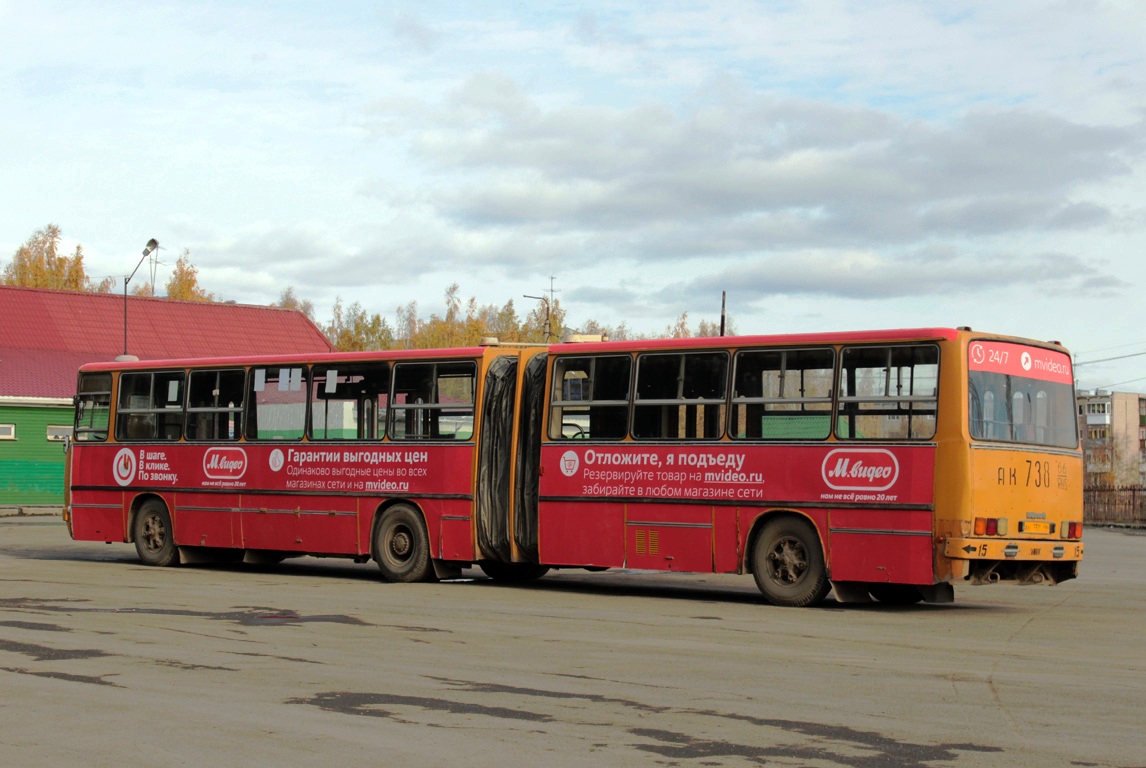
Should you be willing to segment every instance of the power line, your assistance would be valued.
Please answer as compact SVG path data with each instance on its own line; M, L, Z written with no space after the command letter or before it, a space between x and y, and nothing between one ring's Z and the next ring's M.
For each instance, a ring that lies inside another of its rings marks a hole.
M1075 355L1082 354L1086 355L1095 354L1112 350L1123 349L1130 347L1139 347L1146 346L1146 341L1141 341L1139 342L1135 342L1099 348L1087 350L1084 352L1075 351Z
M1079 361L1075 361L1073 364L1075 368L1080 367L1084 365L1088 365L1118 360L1134 357L1146 355L1146 351L1095 360Z
M1142 381L1146 381L1146 377L1142 377L1136 379L1128 380L1111 384L1104 385L1094 388L1097 389L1109 389L1126 384L1134 383Z

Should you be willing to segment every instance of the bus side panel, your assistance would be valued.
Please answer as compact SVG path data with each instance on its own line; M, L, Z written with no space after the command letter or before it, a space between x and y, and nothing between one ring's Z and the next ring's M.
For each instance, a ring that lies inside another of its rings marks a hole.
M566 565L612 567L623 567L625 563L625 504L607 502L575 503L564 501L542 501L539 507L539 546L541 563L549 565Z
M739 520L742 513L742 508L729 506L718 506L713 509L713 564L715 573L741 573L742 550L739 542L740 536Z
M73 540L84 541L125 542L127 538L126 529L126 521L123 504L123 495L122 491L90 490L73 490L71 498L71 535Z
M179 521L177 528L177 541L180 545L228 548L236 546L234 530L238 497L232 494L206 494L179 492L174 495L174 515Z
M259 549L345 555L356 554L358 548L357 499L351 496L327 495L318 496L245 494L242 498L242 508L239 514L239 547L247 549ZM195 544L196 542L183 540L180 544Z
M913 584L934 584L932 534L932 513L927 510L847 509L833 511L830 516L830 546L829 565L832 579L840 581L881 582Z
M302 501L302 497L247 494L242 497L238 517L238 547L246 549L259 549L289 551L306 551L300 536L301 505L295 503ZM187 545L192 542L179 542Z
M440 518L438 540L438 546L434 547L431 542L431 551L438 552L436 556L444 560L469 562L473 560L474 547L473 532L474 528L472 516L468 513L468 505L460 505L457 510L449 514L443 514ZM430 538L434 539L434 534L430 531Z
M98 444L73 443L70 448L68 481L71 487L71 533L74 540L89 541L124 542L128 539L124 492L113 480L115 447L110 450Z
M711 507L670 504L642 503L627 505L626 532L626 567L639 569L702 572L713 572L713 528Z
M315 553L349 555L359 553L358 538L358 498L351 496L330 495L314 499L310 504L302 506L298 526L300 545L308 552ZM311 501L308 497L302 501Z
M474 560L474 533L473 514L474 502L468 498L434 499L419 499L415 497L413 501L422 509L425 518L430 548L433 557L447 560L468 562Z

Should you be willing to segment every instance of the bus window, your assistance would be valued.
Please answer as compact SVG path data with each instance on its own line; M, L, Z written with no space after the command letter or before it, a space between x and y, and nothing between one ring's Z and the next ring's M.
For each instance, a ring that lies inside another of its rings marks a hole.
M873 347L844 347L841 358L839 411L837 421L837 436L846 439L892 440L896 439L927 440L935 435L938 394L938 346L924 345Z
M383 437L390 381L389 368L386 364L343 364L328 366L317 366L312 370L310 440L375 440Z
M189 373L188 400L185 427L186 440L202 440L221 441L238 440L242 434L242 420L244 396L245 372L241 369L224 370L196 370Z
M553 439L594 439L621 440L628 434L628 410L630 377L632 358L626 355L606 356L572 357L559 358L554 363L550 406L549 437Z
M834 358L834 350L827 348L802 350L749 350L738 353L735 360L732 437L743 439L826 439L831 433L831 405Z
M1078 438L1073 385L1065 381L1053 381L991 370L970 369L967 382L970 411L969 433L973 439L1001 442L1009 442L1066 448L1075 448Z
M1048 396L1047 392L1043 390L1039 390L1036 394L1035 398L1033 418L1033 422L1035 433L1035 443L1046 443L1049 427L1049 413Z
M393 394L390 404L390 437L394 440L468 440L473 439L476 365L468 362L401 363L394 365Z
M247 438L261 440L301 440L305 431L307 398L307 390L304 384L306 369L300 366L272 366L251 369L246 430Z
M76 408L74 436L75 441L103 441L107 440L110 417L110 405L112 377L110 373L82 374L79 381Z
M1019 442L1032 442L1034 436L1032 428L1029 400L1029 393L1022 391L1017 391L1012 394L1012 409L1011 419L1013 427L1013 438Z
M632 436L637 439L717 439L723 434L726 405L728 354L722 351L674 354L647 354L638 356L636 394L634 405Z
M178 440L182 437L184 381L185 377L184 371L158 371L160 372L124 373L120 376L116 426L116 438L123 441L146 440Z

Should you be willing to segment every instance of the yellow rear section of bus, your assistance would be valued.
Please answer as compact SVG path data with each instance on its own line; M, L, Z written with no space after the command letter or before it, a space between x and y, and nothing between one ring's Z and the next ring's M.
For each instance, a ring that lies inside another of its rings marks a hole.
M998 337L976 337L966 334L960 342L966 362L962 402L960 421L963 437L940 446L936 486L936 576L976 584L1003 582L1026 584L1053 584L1076 577L1082 556L1083 484L1084 464L1077 433L1077 416L1069 354L1059 346Z
M1013 582L1023 584L1056 583L1075 577L1083 554L1082 531L1082 463L1077 456L973 446L970 451L969 508L956 520L944 521L942 557L951 560L952 577L965 579L974 584Z

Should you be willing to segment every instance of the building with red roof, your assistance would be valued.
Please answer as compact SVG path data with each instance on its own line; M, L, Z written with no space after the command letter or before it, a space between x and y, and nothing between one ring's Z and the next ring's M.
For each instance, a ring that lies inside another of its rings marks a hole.
M317 326L300 311L279 308L228 303L195 302L112 294L82 293L0 286L0 507L60 504L63 497L63 452L59 443L70 433L72 400L79 366L88 362L111 361L126 353L144 359L324 352L332 347Z

